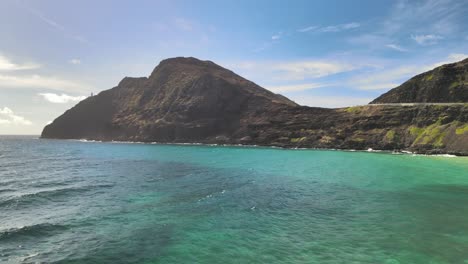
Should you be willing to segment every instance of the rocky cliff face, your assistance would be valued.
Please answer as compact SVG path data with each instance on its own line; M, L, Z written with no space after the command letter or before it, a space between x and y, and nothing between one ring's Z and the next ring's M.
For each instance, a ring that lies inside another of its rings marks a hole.
M42 134L44 138L109 140L156 142L193 142L227 144L251 144L272 146L322 148L409 150L427 153L449 153L468 155L468 104L450 105L418 105L412 106L374 105L336 109L315 108L300 106L280 95L275 94L209 61L202 61L192 58L175 58L162 61L148 78L124 78L116 87L84 100L45 127Z
M48 138L89 138L103 140L137 140L141 141L188 142L219 136L229 135L234 131L250 116L286 107L297 107L295 103L284 97L273 93L209 61L203 61L193 58L176 58L164 60L159 64L148 78L124 78L116 87L84 100L58 118L51 124L45 127L41 137Z
M399 86L391 90L372 101L371 104L394 103L441 103L468 102L468 59L456 63L443 65L432 70L418 75Z
M269 122L257 125L253 122L248 129L255 144L291 147L349 149L366 149L370 148L384 150L406 150L419 153L434 154L449 153L459 155L468 155L468 104L460 105L418 105L408 106L386 105L372 105L335 109L326 109L303 107L285 110L274 114L269 118Z

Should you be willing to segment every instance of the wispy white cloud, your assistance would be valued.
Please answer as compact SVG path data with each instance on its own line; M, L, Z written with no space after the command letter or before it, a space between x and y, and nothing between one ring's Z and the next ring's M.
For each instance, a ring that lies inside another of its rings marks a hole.
M65 27L61 25L53 20L47 17L42 13L37 10L27 7L28 11L33 14L38 18L53 28L54 28L60 31L65 31Z
M380 70L358 75L352 78L348 82L347 84L360 90L383 90L393 88L399 85L405 79L413 75L419 71L419 67L413 66L402 66L389 69Z
M337 32L354 29L360 27L360 23L354 22L349 23L336 25L322 26L324 27L316 26L311 26L303 28L296 30L299 32L319 32L323 33L330 32Z
M20 64L14 63L10 60L4 56L0 54L0 71L10 71L27 70L36 69L40 67L40 65L35 63L26 63Z
M354 29L360 27L360 24L355 22L351 23L345 24L330 26L324 27L319 29L320 32L337 32L345 30Z
M196 21L193 21L183 17L177 17L168 20L164 22L157 22L153 23L154 28L158 31L162 32L179 31L183 31L187 32L194 31L201 31L199 25ZM212 25L210 25L206 27L206 31L211 32L216 32L216 28Z
M277 33L273 35L272 35L270 40L264 42L260 45L251 51L258 53L256 52L261 52L271 47L275 44L276 44L279 39L283 38L283 37L285 34L281 31Z
M383 90L396 87L413 76L433 69L436 67L446 64L456 62L468 58L468 54L449 54L445 60L439 61L434 63L405 65L387 68L379 69L371 72L367 72L363 74L359 74L347 81L347 85L360 90Z
M386 44L385 46L388 48L398 51L403 52L407 52L408 50L398 45L394 44Z
M351 106L364 105L368 104L374 98L347 96L328 96L306 95L301 93L293 94L288 94L288 98L301 105L316 107L334 108L347 107Z
M386 44L404 41L405 43L409 36L420 45L427 45L436 43L446 36L455 36L459 33L464 33L464 24L462 22L468 11L468 6L465 1L449 0L425 0L417 1L397 0L387 15L381 21L377 21L373 30L360 35L354 36L349 39L350 43L366 48L377 49L382 49L389 48Z
M78 102L83 100L87 97L83 96L72 96L62 93L63 94L47 93L40 93L37 95L41 96L46 100L52 103L64 104L67 103L74 102Z
M282 36L282 32L278 32L278 33L272 36L271 39L273 40L277 40L281 38Z
M50 77L38 75L0 75L0 89L7 88L22 88L35 89L39 88L42 89L48 89L62 91L73 91L80 92L89 91L90 87L84 84L77 82L54 77Z
M316 26L310 26L308 27L303 28L296 30L299 32L307 32L315 30L320 27Z
M313 60L291 61L268 61L258 62L248 61L237 63L232 63L227 65L228 68L232 68L240 73L244 73L249 78L255 79L259 76L272 81L297 81L320 78L340 73L351 71L362 66L357 63L351 63L339 61L335 61L330 59L331 60Z
M359 46L361 48L372 49L376 49L389 48L385 46L388 45L386 44L393 42L392 38L389 37L379 33L371 32L373 33L367 33L354 36L351 37L347 39L347 40L350 44Z
M285 62L274 64L270 66L273 71L277 72L277 76L276 79L281 80L301 80L313 78L318 78L336 74L338 73L350 71L358 67L350 63L338 62L314 60L308 61Z
M192 31L194 27L193 22L190 21L184 18L179 18L181 17L174 19L174 23L177 28L184 31Z
M11 121L6 119L0 119L0 125L11 124Z
M90 42L86 37L79 35L69 35L69 37L77 41L85 44L89 44Z
M460 17L463 17L466 13L468 7L464 1L450 0L433 0L413 1L399 0L394 6L389 16L384 23L384 29L387 34L394 34L400 32L421 32L423 31L438 35L445 35L452 34L457 31L463 26L458 23Z
M21 4L28 12L36 17L52 28L56 30L61 32L64 36L72 39L82 43L88 44L89 42L90 41L83 36L71 33L61 24L55 21L47 16L43 13L29 6L24 3L20 2Z
M277 93L288 92L301 91L318 88L325 87L329 85L322 83L306 83L304 84L282 85L272 86L266 86L265 88L273 92Z
M458 53L454 53L450 54L447 58L448 58L448 62L446 63L450 63L460 61L465 59L468 58L468 54Z
M0 108L0 125L32 125L32 122L21 116L15 114L11 109L7 107L3 107L3 108L4 109Z
M335 25L325 26L321 27L319 26L311 26L295 30L298 32L285 32L281 31L276 34L272 35L269 41L263 43L258 47L253 50L253 52L258 52L263 51L269 48L275 44L277 40L278 40L284 37L293 35L294 33L301 32L299 33L312 32L324 33L331 32L338 32L357 28L361 26L358 22L352 22L351 23Z
M465 59L468 58L468 54L458 53L451 53L453 54L449 54L446 59L429 65L425 66L425 71L429 70L436 67L446 64L457 62Z
M443 37L439 35L429 34L427 35L411 35L411 39L412 39L421 45L432 45L437 44L439 40L443 39Z
M161 33L170 35L170 37L165 37L157 39L157 44L164 49L172 49L187 50L192 49L195 47L203 47L205 48L213 43L215 39L211 36L217 32L217 28L213 25L200 23L199 21L183 17L175 17L162 22L156 22L152 23L153 29Z
M81 64L81 60L77 58L75 58L70 60L69 59L69 63L70 63L74 65L76 65Z
M341 88L347 90L366 90L370 93L387 90L396 87L413 76L432 69L443 64L452 63L467 58L468 54L460 53L452 53L444 58L431 61L426 59L423 64L417 61L379 59L372 57L357 57L353 55L339 54L340 60L332 57L300 61L246 61L239 63L234 63L226 65L247 78L263 84L268 89L276 93L281 93L300 104L312 106L333 107L342 107L369 103L374 98L363 96L313 96L313 89L332 87L334 91ZM338 77L339 73L347 73Z
M252 50L253 52L258 53L256 52L261 52L269 48L273 45L273 41L269 42L265 42L256 48Z
M155 23L152 23L154 29L161 32L165 32L169 31L169 26L165 23L157 22L153 22Z
M263 80L269 83L279 83L271 86L283 85L290 86L290 82L293 81L298 82L306 80L307 84L316 83L318 81L309 81L307 80L321 78L337 74L351 71L363 67L362 64L354 62L348 62L331 59L310 59L308 60L273 61L247 61L227 64L226 66L243 75L247 78L253 80Z

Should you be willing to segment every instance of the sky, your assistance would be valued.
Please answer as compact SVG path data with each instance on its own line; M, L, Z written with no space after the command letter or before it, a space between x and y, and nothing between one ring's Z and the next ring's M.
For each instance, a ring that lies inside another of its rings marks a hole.
M40 134L44 126L88 96L113 87L125 76L138 77L147 76L162 59L181 56L210 60L276 93L282 94L302 105L326 107L341 107L366 104L379 95L402 83L411 77L440 65L461 60L468 56L468 0L413 0L409 1L367 0L286 1L258 0L253 1L231 0L169 1L147 0L87 0L73 1L51 0L1 0L0 5L0 134Z

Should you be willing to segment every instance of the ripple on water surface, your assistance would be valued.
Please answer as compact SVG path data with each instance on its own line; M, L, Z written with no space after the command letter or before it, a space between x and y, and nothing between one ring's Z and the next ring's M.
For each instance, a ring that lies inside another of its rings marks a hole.
M468 161L462 158L431 157L374 153L224 147L94 143L72 141L40 140L24 137L2 137L0 143L0 262L11 263L25 262L92 263L468 263Z

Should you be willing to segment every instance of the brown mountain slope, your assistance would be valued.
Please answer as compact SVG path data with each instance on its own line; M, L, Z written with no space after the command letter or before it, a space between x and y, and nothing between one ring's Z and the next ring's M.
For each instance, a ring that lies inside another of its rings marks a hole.
M192 58L176 58L162 61L148 78L124 78L116 87L84 100L45 127L42 134L42 138L108 140L179 143L251 144L271 146L316 148L410 150L425 153L450 153L468 156L468 104L450 105L416 105L412 106L374 105L334 109L317 108L300 106L280 95L275 94L209 61L202 61Z
M44 129L42 136L49 138L93 138L105 140L155 140L160 141L187 140L197 140L216 135L227 134L236 129L244 116L254 115L258 112L267 112L277 108L298 106L283 96L275 94L209 61L203 61L193 58L174 58L162 61L154 70L148 78L124 78L116 87L84 100L58 118Z

